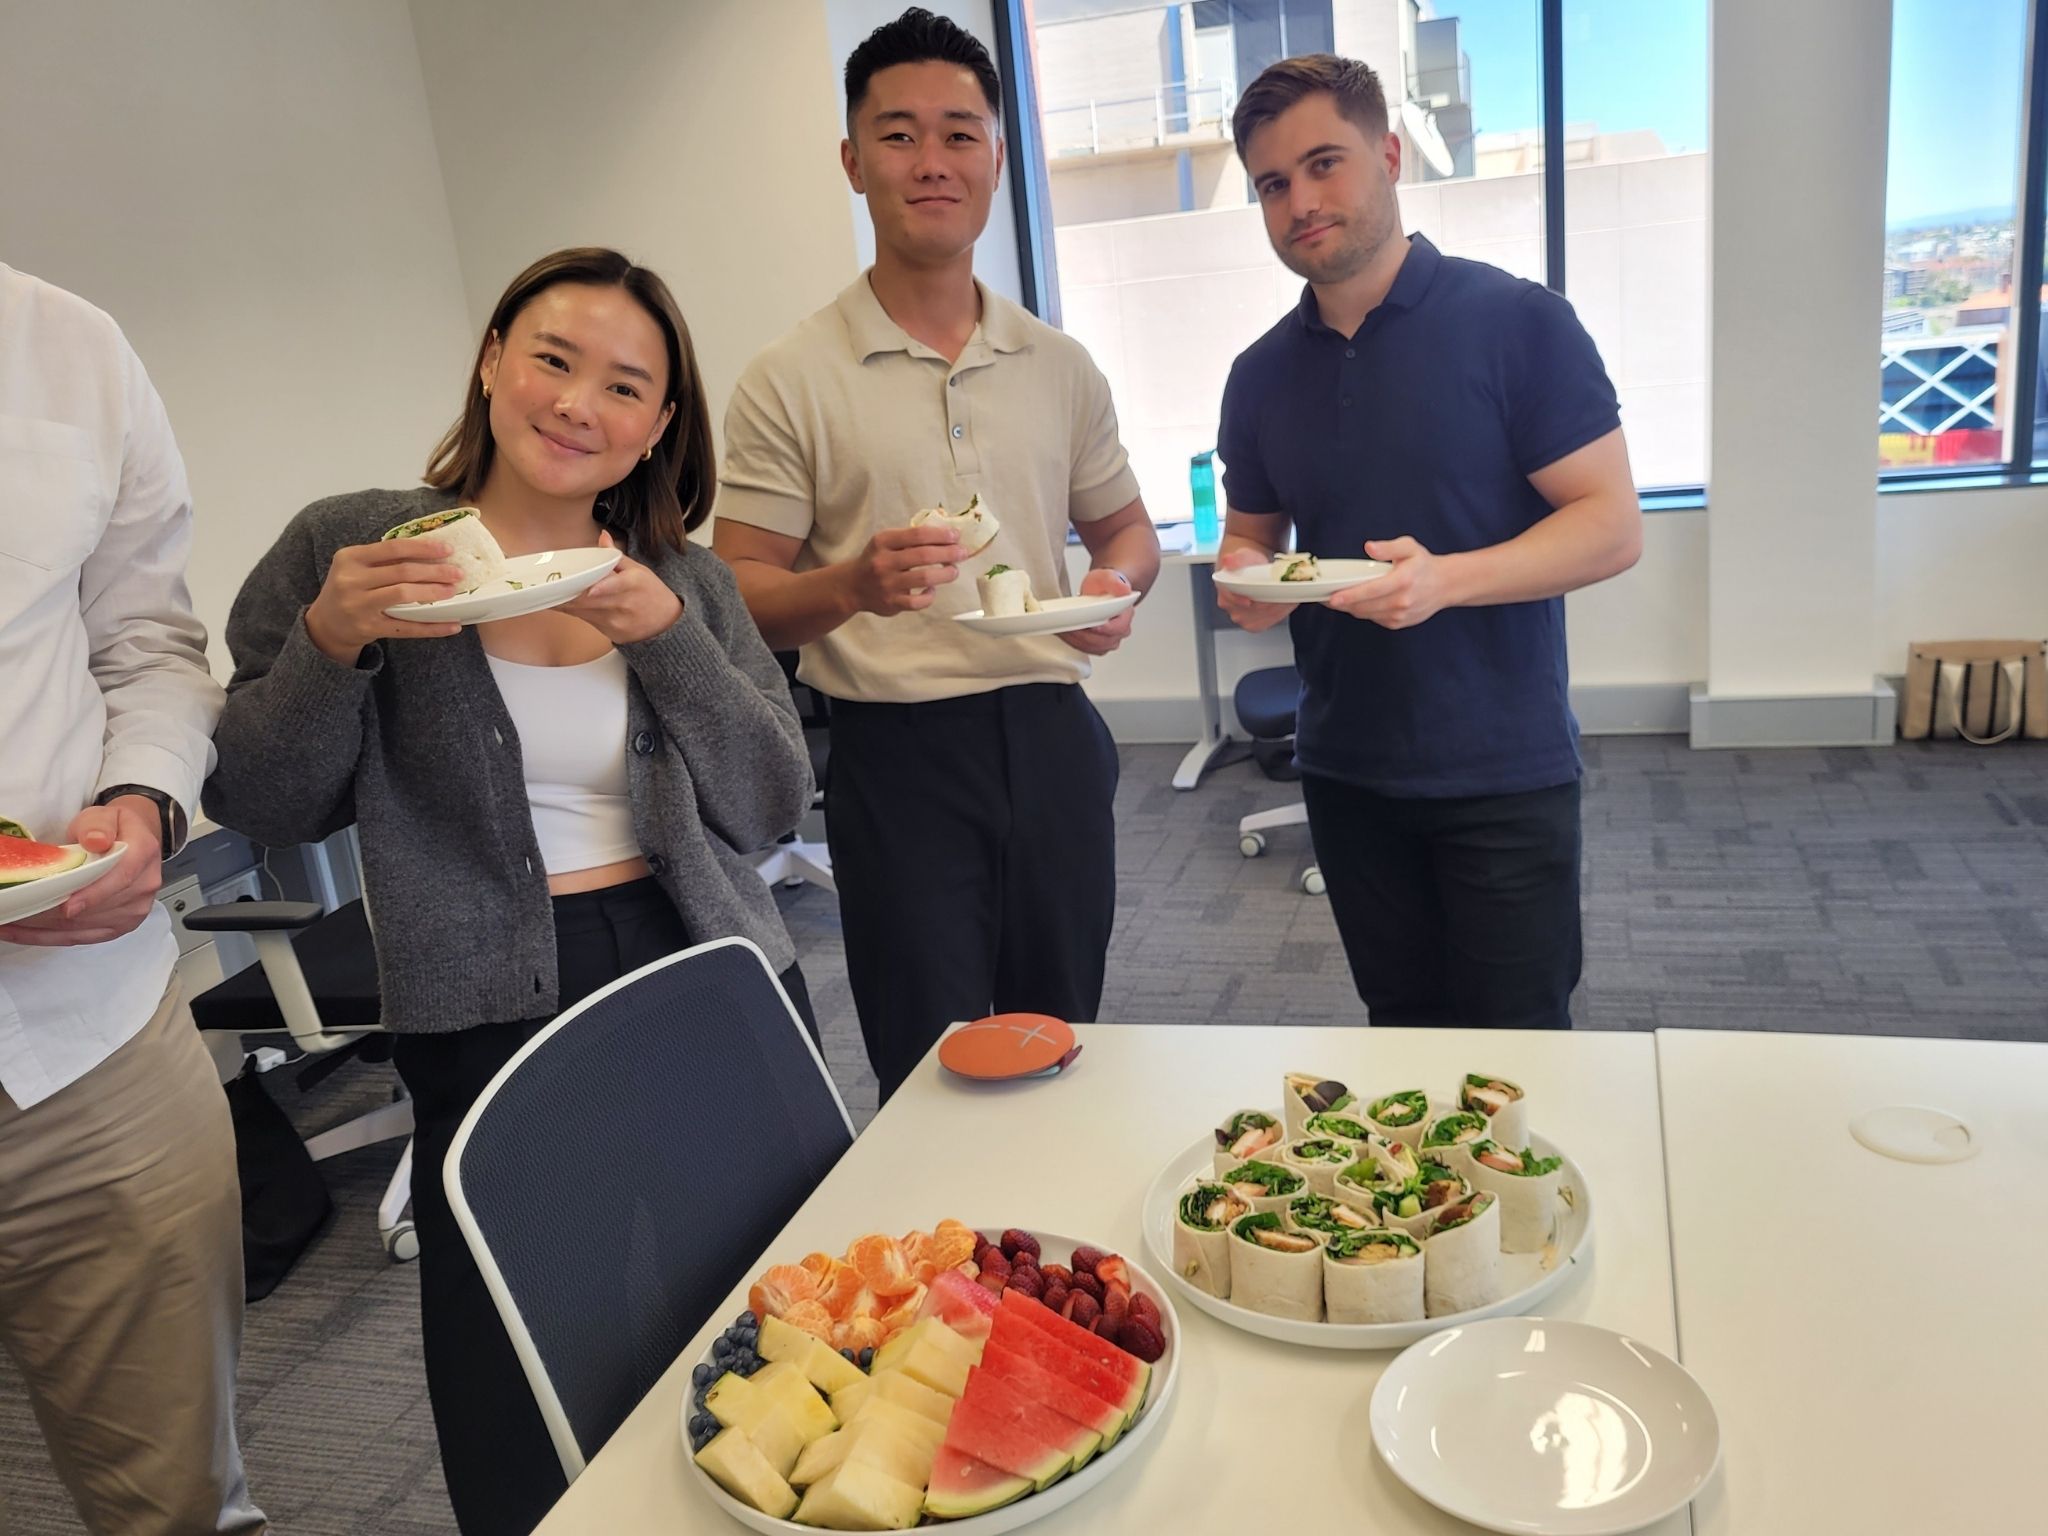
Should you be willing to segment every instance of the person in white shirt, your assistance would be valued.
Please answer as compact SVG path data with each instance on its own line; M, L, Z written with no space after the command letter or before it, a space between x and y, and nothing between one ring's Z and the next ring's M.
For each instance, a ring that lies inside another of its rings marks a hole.
M243 1303L239 1191L230 1114L213 1065L177 992L172 923L156 902L161 860L176 850L213 758L210 735L222 707L184 581L192 517L184 470L160 399L115 322L81 299L0 263L0 742L0 812L43 841L76 842L94 854L127 845L108 873L46 912L0 927L0 1340L20 1367L59 1472L89 1532L139 1536L268 1530L248 1494L232 1416Z

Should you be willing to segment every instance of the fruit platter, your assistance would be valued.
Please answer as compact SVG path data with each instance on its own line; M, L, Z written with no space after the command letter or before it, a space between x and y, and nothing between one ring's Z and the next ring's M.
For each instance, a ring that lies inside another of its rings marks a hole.
M1263 1337L1333 1349L1399 1349L1450 1326L1533 1309L1591 1257L1592 1201L1583 1171L1560 1147L1529 1129L1530 1097L1521 1086L1494 1074L1467 1073L1448 1097L1433 1097L1419 1085L1363 1094L1324 1074L1290 1073L1282 1077L1280 1107L1235 1108L1164 1165L1144 1199L1143 1222L1147 1254L1189 1302L1227 1323Z
M1065 1506L1123 1467L1160 1421L1177 1382L1178 1323L1170 1297L1145 1271L1114 1252L1050 1232L975 1228L947 1219L928 1232L864 1235L837 1257L820 1252L766 1268L748 1291L749 1308L721 1333L694 1367L681 1424L686 1449L712 1501L756 1531L896 1530L929 1525L972 1536L1012 1530Z

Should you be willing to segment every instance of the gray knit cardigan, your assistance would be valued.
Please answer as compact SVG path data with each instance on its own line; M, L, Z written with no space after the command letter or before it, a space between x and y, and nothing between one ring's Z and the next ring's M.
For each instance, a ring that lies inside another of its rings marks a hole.
M434 490L372 490L321 500L297 515L250 575L235 601L226 633L236 668L216 737L219 765L205 786L203 806L215 820L268 846L295 846L356 824L377 938L383 1024L397 1032L446 1032L482 1023L549 1017L559 1008L551 902L528 806L519 739L473 626L453 638L373 643L353 668L338 664L311 644L302 616L322 586L334 553L457 500ZM784 676L751 620L727 566L694 544L681 554L635 550L683 600L684 614L663 634L619 648L629 668L628 768L635 834L694 942L738 934L758 944L778 972L792 963L794 950L768 888L744 857L793 829L812 800L813 773Z

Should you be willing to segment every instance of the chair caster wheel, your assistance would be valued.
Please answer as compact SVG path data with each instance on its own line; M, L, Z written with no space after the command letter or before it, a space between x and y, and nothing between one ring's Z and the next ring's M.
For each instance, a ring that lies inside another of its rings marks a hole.
M1263 833L1253 832L1241 835L1239 843L1240 852L1243 857L1249 859L1259 857L1267 848L1267 841Z
M1326 894L1326 883L1320 869L1312 866L1303 873L1300 882L1302 890L1312 896L1321 896Z
M405 1220L381 1235L389 1256L394 1263L404 1263L416 1260L419 1254L419 1240L412 1222Z

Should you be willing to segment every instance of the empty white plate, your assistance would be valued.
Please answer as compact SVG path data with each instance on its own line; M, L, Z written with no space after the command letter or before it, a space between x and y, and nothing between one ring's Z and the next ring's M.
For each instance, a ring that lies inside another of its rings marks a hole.
M1126 611L1138 601L1139 593L1131 592L1113 596L1097 595L1065 596L1040 600L1039 612L991 617L981 610L955 615L955 622L982 633L999 636L1053 635L1097 626Z
M1216 569L1213 579L1216 584L1240 595L1263 602L1289 604L1319 602L1347 588L1384 576L1392 569L1391 563L1364 559L1318 559L1319 580L1284 582L1277 579L1286 559L1231 570Z
M1525 1536L1618 1536L1656 1522L1690 1502L1714 1472L1721 1452L1718 1419L1702 1388L1684 1368L1650 1346L1589 1324L1504 1317L1448 1330L1407 1348L1381 1376L1370 1403L1371 1434L1383 1459L1401 1481L1428 1502L1483 1529Z
M124 843L117 843L104 853L88 857L85 863L70 870L17 885L0 887L0 924L17 922L55 907L71 894L93 883L107 873L129 846Z
M476 624L511 618L556 607L593 586L618 564L622 551L587 547L544 552L507 559L505 577L465 594L433 602L400 604L385 610L391 617L414 622Z

